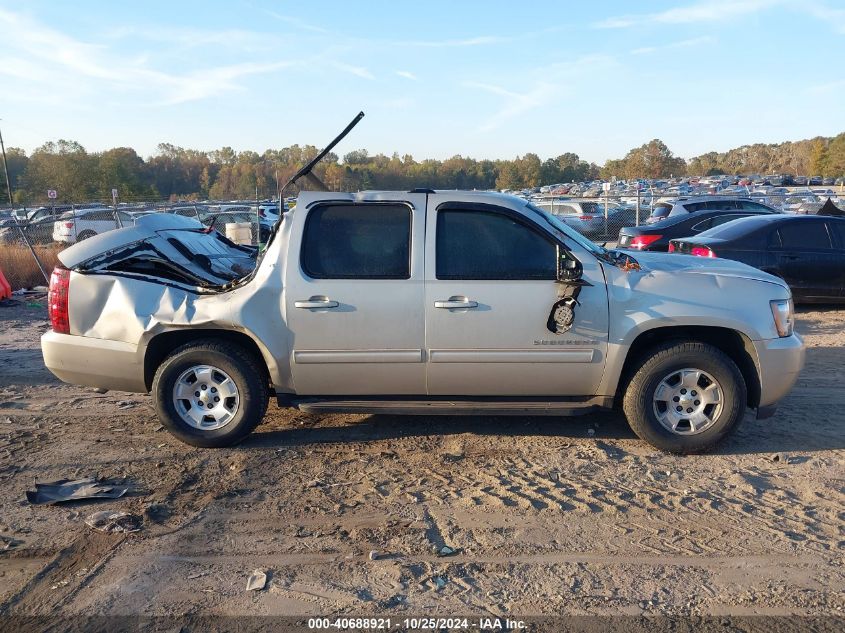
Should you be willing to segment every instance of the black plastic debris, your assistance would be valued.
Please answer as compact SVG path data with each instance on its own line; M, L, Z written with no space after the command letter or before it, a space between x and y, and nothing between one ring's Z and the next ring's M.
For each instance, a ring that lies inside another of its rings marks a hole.
M53 482L35 484L35 491L27 491L26 496L28 501L33 504L49 504L90 499L115 499L123 496L129 489L125 486L118 486L92 478L85 478L77 480L60 480Z

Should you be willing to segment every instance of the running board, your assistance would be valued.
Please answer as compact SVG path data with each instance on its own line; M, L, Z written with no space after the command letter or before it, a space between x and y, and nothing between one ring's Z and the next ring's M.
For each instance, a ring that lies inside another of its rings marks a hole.
M576 399L508 398L491 399L483 398L437 399L416 399L356 398L342 399L298 397L280 395L278 399L281 406L293 406L306 413L320 414L333 413L405 415L462 415L475 416L479 415L494 416L526 415L545 416L571 416L587 414L601 408L610 408L613 404L613 397L597 397Z

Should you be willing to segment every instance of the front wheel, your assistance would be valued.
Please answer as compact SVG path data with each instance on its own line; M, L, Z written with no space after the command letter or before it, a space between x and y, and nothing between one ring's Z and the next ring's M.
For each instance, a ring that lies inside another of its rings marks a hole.
M269 395L266 373L252 354L236 344L207 340L187 344L177 349L166 358L156 372L152 387L155 408L162 423L175 437L188 444L201 447L224 447L236 444L248 436L262 420L267 408Z
M631 427L638 436L661 450L683 454L709 451L734 430L744 414L747 398L745 381L736 364L719 349L706 343L687 341L666 344L651 350L642 360L642 364L629 381L624 395L623 409Z

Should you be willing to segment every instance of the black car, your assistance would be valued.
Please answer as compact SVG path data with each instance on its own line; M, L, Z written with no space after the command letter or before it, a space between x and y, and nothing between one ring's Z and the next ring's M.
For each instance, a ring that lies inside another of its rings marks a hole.
M763 205L758 205L760 209L714 210L703 210L687 214L668 217L656 223L631 227L623 227L619 234L618 247L646 251L667 251L671 240L697 234L734 220L757 215L769 215L778 213L773 209L768 209Z
M845 301L845 217L791 215L783 214L744 218L701 233L697 236L673 240L670 244L670 252L700 256L734 259L784 279L791 289L796 302L812 303Z

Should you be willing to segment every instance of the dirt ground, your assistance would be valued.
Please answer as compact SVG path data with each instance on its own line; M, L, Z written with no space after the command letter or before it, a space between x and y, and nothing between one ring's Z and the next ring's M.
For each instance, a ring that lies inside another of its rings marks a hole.
M98 392L59 384L42 365L38 337L48 327L44 308L25 306L0 309L0 614L173 615L190 614L313 615L580 615L843 615L845 599L845 309L800 309L798 327L809 345L806 372L773 419L757 422L750 413L737 433L713 455L681 457L662 454L635 438L618 412L575 418L412 418L342 415L312 416L272 406L265 425L238 449L199 450L179 443L159 427L148 396ZM89 475L128 482L131 492L122 500L31 506L24 496L34 483ZM87 515L103 509L125 510L143 517L142 531L130 534L101 534L84 525ZM266 570L269 580L264 591L246 592L246 579L254 569ZM451 556L438 555L444 545L456 550Z

